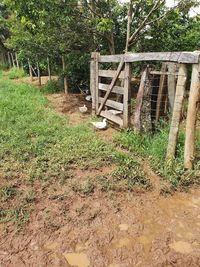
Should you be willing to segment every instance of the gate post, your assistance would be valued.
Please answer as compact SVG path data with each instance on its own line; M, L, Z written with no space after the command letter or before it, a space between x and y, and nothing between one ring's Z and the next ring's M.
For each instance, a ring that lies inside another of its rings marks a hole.
M198 108L198 104L200 96L200 79L199 75L200 69L200 64L193 64L192 69L192 73L190 90L188 107L186 123L186 132L185 141L184 162L184 167L187 169L192 169L193 165L194 156L195 148L195 135L196 121Z
M130 89L131 82L131 63L125 63L125 68L124 70L125 74L124 79L124 87L123 104L123 128L125 128L129 127L130 123L130 114L131 104L130 102L131 98L130 94L131 88Z

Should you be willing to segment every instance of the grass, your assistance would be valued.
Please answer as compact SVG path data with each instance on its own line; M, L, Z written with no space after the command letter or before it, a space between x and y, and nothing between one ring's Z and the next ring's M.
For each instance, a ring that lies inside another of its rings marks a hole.
M63 88L60 78L59 80L52 80L47 82L41 89L42 92L46 94L52 94L60 91L64 89Z
M15 79L22 78L26 76L27 76L27 75L23 69L22 68L18 68L14 67L9 70L8 75L9 79Z
M116 152L114 146L98 138L91 126L89 122L75 126L70 126L67 117L56 114L40 91L32 86L25 84L17 84L10 80L4 80L0 75L0 166L1 178L8 187L4 186L0 189L1 193L1 203L7 203L0 208L0 219L1 221L14 223L20 227L29 221L30 206L34 204L37 197L37 192L34 187L34 183L41 183L41 188L45 183L47 188L55 182L57 189L68 186L72 193L86 195L91 194L100 187L102 191L114 190L129 190L134 191L134 187L148 188L149 182L142 171L139 164L135 161L131 161L130 157ZM112 173L104 178L104 186L101 179L92 176L92 170L112 164L116 165L116 170ZM87 169L91 170L91 177L86 181L81 184L73 174L73 169ZM65 199L65 195L56 193L57 199ZM15 189L11 184L17 183L19 193L16 194ZM47 193L49 199L55 197L55 193ZM26 194L24 192L23 186L28 187ZM106 190L104 190L106 183L110 183Z
M200 184L200 173L199 169L200 163L198 157L195 163L194 170L190 171L185 171L183 165L184 145L185 135L183 129L181 129L179 134L177 146L176 156L173 160L167 161L165 159L166 152L168 141L169 127L169 123L162 123L160 128L158 132L153 135L141 135L134 132L130 130L123 131L117 136L116 141L119 144L130 150L133 154L138 155L147 159L153 169L159 174L166 180L170 182L172 190L179 188L186 188L193 184ZM196 142L197 152L200 148L200 136L198 132Z

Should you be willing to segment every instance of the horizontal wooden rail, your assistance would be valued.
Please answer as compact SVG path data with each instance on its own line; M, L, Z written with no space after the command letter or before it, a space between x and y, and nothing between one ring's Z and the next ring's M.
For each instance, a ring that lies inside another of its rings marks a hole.
M116 70L101 70L100 68L99 72L99 76L101 77L105 77L112 78L116 75ZM121 71L119 75L120 80L121 79L124 79L124 71Z
M110 111L101 111L100 115L103 117L104 117L111 121L116 123L117 124L121 126L119 127L123 127L123 120L118 116L114 115L110 113L108 112Z
M105 105L111 107L120 111L123 111L123 104L112 100L106 100ZM99 97L99 103L102 103L104 99L105 98Z
M130 62L147 61L161 61L172 62L194 64L199 62L200 54L200 53L194 52L151 52L149 53L129 53L122 55L100 55L99 60L100 63L112 62L115 63L121 62L121 60L124 60L124 62Z
M114 86L112 90L112 93L121 94L123 95L124 93L124 88L119 86ZM99 83L99 90L106 91L108 90L109 86L108 84Z

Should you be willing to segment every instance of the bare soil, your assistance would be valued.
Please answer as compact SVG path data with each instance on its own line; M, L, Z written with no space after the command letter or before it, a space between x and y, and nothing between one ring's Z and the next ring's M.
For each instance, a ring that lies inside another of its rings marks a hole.
M0 223L1 238L0 243L0 266L7 267L34 266L38 267L48 266L108 267L161 267L178 266L183 267L194 266L200 266L200 189L193 189L189 192L178 192L171 196L166 197L159 195L159 177L152 172L148 165L144 164L145 171L154 181L154 189L150 192L142 193L104 193L99 190L87 195L71 192L67 186L59 184L56 180L44 186L35 182L32 186L36 193L31 212L29 223L18 233L14 227L6 228ZM68 116L71 124L78 124L87 121L90 116L91 104L86 102L89 110L88 114L79 114L78 107L85 103L83 95L72 95L67 97L62 94L46 96L58 112ZM97 175L111 172L113 168L109 166L94 170L84 170L74 169L73 173L78 179L83 180L94 172ZM112 127L107 130L96 134L112 142L112 137L115 131ZM22 184L21 178L16 177L16 187ZM0 186L4 181L0 179ZM28 190L28 186L22 189Z

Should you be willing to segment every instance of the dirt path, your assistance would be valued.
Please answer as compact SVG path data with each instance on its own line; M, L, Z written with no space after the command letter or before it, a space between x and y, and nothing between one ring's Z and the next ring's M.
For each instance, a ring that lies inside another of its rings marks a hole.
M161 267L178 266L183 267L194 266L200 266L200 189L194 189L188 193L180 192L168 197L158 195L159 179L145 164L146 171L155 179L155 191L144 193L104 193L97 190L93 194L86 196L78 194L65 194L65 188L57 188L56 182L40 190L37 189L37 200L34 205L35 212L31 215L30 222L22 232L16 233L0 226L3 237L0 241L0 266L5 267L37 266L36 267L50 266L106 267ZM69 116L70 123L75 124L88 120L89 116L80 114L76 108L84 102L84 97L74 95L67 100L64 95L52 95L47 97L58 111ZM106 131L100 133L101 137L111 141L115 130L110 128ZM88 171L75 173L80 178L88 175ZM107 169L99 169L99 173L110 171Z

